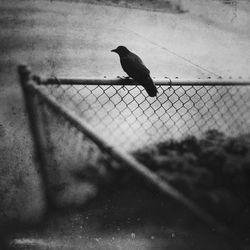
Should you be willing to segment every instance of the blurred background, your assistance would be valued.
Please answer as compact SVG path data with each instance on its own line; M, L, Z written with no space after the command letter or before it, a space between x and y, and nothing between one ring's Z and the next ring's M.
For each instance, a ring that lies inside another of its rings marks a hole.
M135 230L130 228L120 232L122 226L110 225L111 234L106 227L104 231L102 226L112 219L100 223L107 196L103 195L90 209L68 215L51 216L39 232L28 229L24 229L23 225L35 225L42 220L47 212L44 190L39 170L33 160L32 142L17 73L17 65L23 63L30 65L35 73L43 77L115 77L124 75L117 56L109 52L119 45L124 45L141 57L154 77L163 77L192 79L222 76L226 79L249 79L250 47L250 1L230 0L219 1L205 0L158 0L154 1L96 0L92 1L84 0L67 1L45 0L1 0L0 9L0 128L0 232L4 241L9 237L22 245L20 238L28 239L28 244L37 244L41 247L61 248L64 244L66 250L74 242L72 249L78 249L79 244L97 248L122 249L152 249L151 243L157 237L155 233L158 224L152 218ZM179 250L195 232L188 233L161 225L171 241L179 231L180 241L170 242ZM78 197L80 205L85 204L86 197L94 198L97 192L95 187L87 186L84 194L69 190L65 195L66 203ZM137 198L118 201L116 206L129 210ZM147 227L151 228L138 238L134 231ZM129 198L138 188L135 184L135 190L123 190ZM110 200L117 201L121 194L115 194ZM154 198L154 191L151 199L145 194L146 201ZM47 241L51 233L55 239ZM99 243L101 236L104 240L101 246ZM142 202L142 206L153 206ZM72 241L77 236L81 240ZM108 218L112 218L113 214L108 214ZM204 241L210 242L209 236ZM106 195L112 193L111 188ZM6 236L7 228L10 233ZM181 228L181 221L177 228ZM57 231L64 224L64 228ZM87 223L90 217L92 222ZM72 239L67 238L68 233ZM139 213L143 210L140 206ZM17 237L12 235L17 232ZM95 211L91 217L91 211Z

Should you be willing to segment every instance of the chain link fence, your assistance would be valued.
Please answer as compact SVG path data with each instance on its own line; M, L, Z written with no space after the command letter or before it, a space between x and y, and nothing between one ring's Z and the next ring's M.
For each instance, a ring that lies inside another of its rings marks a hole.
M228 83L208 81L181 82L177 80L170 89L168 84L158 81L157 86L159 92L157 98L150 98L142 87L136 85L132 80L102 79L83 80L65 79L48 79L43 81L37 76L32 76L26 67L20 66L19 73L35 148L35 152L44 182L48 204L61 207L84 204L90 198L95 197L101 185L111 184L115 177L113 173L124 167L133 171L165 195L170 196L188 208L202 220L231 239L231 232L197 204L158 175L136 160L132 155L127 153L151 143L157 143L172 138L179 138L188 134L198 135L209 129L215 129L230 135L249 133L250 117L250 86L249 82Z
M99 188L103 185L109 183L112 179L112 169L107 167L107 163L111 166L115 161L106 150L105 150L97 144L86 134L81 132L66 116L59 114L54 108L37 95L34 99L34 104L37 108L36 112L38 120L42 125L43 147L44 154L46 161L46 183L51 201L56 207L69 207L80 206L90 199L96 196Z
M202 85L202 81L198 84L176 84L170 88L168 84L158 84L158 96L155 98L148 97L146 92L141 86L133 85L119 85L97 84L85 85L83 80L83 85L66 84L62 84L58 81L54 81L54 84L50 84L52 81L45 82L46 91L53 96L63 105L65 105L72 110L89 123L94 129L115 146L131 151L152 143L156 143L167 140L171 138L177 139L189 134L200 136L199 135L209 129L215 129L229 135L236 135L242 133L249 133L250 117L250 85L236 85L221 83Z

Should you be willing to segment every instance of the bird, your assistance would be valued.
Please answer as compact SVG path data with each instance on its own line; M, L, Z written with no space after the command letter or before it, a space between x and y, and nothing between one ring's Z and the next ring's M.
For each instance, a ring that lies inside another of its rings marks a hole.
M158 92L156 87L151 77L150 76L150 72L149 70L144 64L140 57L133 53L124 46L119 46L115 49L111 50L111 52L114 52L118 54L120 58L120 62L123 69L128 75L130 77L136 81L138 83L143 86L150 97L154 97L156 96Z

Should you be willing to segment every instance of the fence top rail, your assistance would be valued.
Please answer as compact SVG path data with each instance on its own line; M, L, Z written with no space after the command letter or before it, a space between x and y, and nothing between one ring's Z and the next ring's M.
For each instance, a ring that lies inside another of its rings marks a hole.
M205 86L203 85L212 86L231 86L235 85L240 86L250 86L250 80L236 79L237 80L231 79L221 79L223 78L215 79L210 78L206 79L179 79L175 78L170 80L169 78L153 78L154 83L158 86L196 86ZM128 86L141 85L130 78L120 79L122 78L49 78L44 80L39 81L39 84L46 85L109 85L124 86Z

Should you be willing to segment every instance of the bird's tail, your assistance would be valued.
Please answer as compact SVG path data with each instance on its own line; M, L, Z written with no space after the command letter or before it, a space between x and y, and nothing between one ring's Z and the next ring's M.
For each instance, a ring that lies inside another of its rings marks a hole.
M145 89L150 97L154 97L156 96L158 92L156 87L154 83L153 82L153 81L149 75L143 85Z

